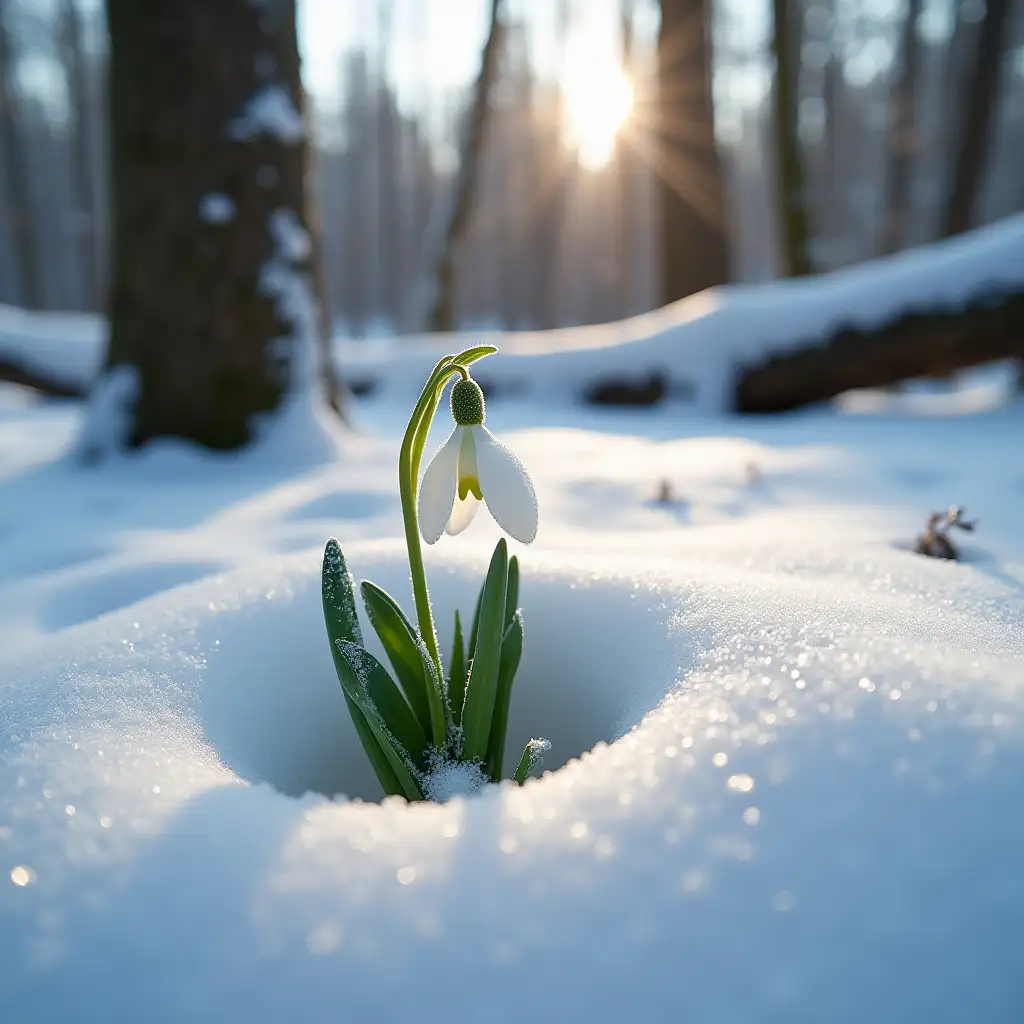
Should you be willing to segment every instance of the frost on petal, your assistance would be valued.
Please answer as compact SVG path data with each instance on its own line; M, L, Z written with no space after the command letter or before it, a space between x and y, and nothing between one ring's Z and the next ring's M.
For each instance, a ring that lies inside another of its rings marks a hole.
M448 534L454 536L465 530L475 517L480 504L474 493L468 492L465 499L458 499L445 528Z
M463 428L457 426L447 440L435 454L425 471L421 483L418 506L418 518L421 535L428 544L436 543L442 534L451 515L456 495L459 448Z
M519 459L483 426L471 427L474 432L478 472L483 497L493 518L507 534L523 543L531 543L536 535L538 524L538 505L534 487Z

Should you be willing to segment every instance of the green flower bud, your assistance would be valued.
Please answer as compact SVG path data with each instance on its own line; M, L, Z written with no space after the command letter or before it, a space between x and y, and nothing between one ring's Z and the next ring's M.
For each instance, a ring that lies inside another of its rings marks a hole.
M452 415L458 425L473 426L483 424L485 416L485 405L483 391L473 378L459 379L452 388L450 399Z

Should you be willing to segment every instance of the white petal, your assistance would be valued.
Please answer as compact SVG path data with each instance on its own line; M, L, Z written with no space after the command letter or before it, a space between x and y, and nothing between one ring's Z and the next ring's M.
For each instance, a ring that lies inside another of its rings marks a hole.
M474 436L471 428L463 427L463 433L459 449L458 482L470 477L474 482L478 482L478 474Z
M473 520L480 506L480 502L471 491L464 500L457 500L454 508L446 526L445 531L450 535L456 535L462 532Z
M492 516L504 532L523 543L531 543L536 536L538 524L538 505L533 485L518 458L482 425L468 427L474 434L478 472L482 494Z
M433 544L439 539L451 514L456 495L459 447L465 427L456 426L451 435L434 455L423 474L418 501L418 518L421 535L428 544Z

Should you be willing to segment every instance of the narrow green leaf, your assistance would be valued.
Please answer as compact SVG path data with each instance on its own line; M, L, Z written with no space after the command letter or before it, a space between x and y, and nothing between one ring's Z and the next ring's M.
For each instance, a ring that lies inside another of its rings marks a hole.
M518 765L511 780L519 785L523 785L526 780L543 762L543 753L550 748L550 744L547 740L531 739L526 745Z
M492 556L483 588L474 654L469 676L463 716L463 758L468 761L478 760L482 761L486 758L500 664L508 570L506 541L503 537L498 543Z
M512 622L518 608L519 580L519 565L517 556L513 555L509 560L505 607L505 620L504 627L507 631Z
M500 663L486 764L487 771L492 781L500 781L503 763L512 686L521 658L523 647L523 619L521 611L516 610L502 642Z
M451 358L451 363L461 365L467 367L478 360L498 351L497 347L492 345L479 345L462 351Z
M385 728L406 753L414 767L422 769L426 762L427 736L399 689L385 668L372 654L361 647L341 640L336 645L353 669L366 698L375 710ZM366 711L360 703L360 710Z
M431 707L430 689L437 689L436 674L415 630L400 607L388 593L371 581L363 580L360 589L367 615L383 646L403 691L425 734L432 735Z
M459 612L456 609L452 652L450 660L450 670L448 690L448 698L453 721L457 725L461 725L463 706L465 698L467 675L467 666L463 634Z
M481 585L477 598L474 610L468 642L468 646L467 650L470 664L474 655L475 651L478 633L481 607L484 593L484 585Z
M358 736L386 795L406 795L403 787L369 724L357 705L343 688L343 694Z
M322 576L322 600L326 626L335 666L340 680L343 669L338 666L339 656L334 642L339 639L362 644L361 629L358 620L353 585L338 541L331 537L325 548ZM386 795L403 794L403 789L385 754L363 714L342 685L342 692L358 736Z
M335 538L330 538L325 548L322 576L322 602L328 634L332 642L337 639L343 639L362 645L362 636L358 618L353 586L339 543Z
M396 732L393 721L389 721L384 717L374 696L385 692L390 688L404 706L404 700L386 671L372 655L357 645L340 639L333 645L338 652L335 662L342 685L347 695L356 705L376 739L401 787L403 794L410 800L421 800L422 794L414 776L414 757L406 743ZM399 728L408 729L412 725L419 728L411 711L405 704L406 721Z

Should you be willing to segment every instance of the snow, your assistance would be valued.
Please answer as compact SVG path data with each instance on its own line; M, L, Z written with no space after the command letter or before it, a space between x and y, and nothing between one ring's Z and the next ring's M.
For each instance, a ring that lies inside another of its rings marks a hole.
M140 387L138 370L134 365L120 364L106 371L99 379L91 391L82 428L78 440L78 451L85 460L94 461L116 454L129 443L131 427L131 410L139 395Z
M223 192L210 192L203 196L200 202L199 213L202 220L212 224L224 224L233 220L236 214L236 206L233 200Z
M0 388L0 998L4 1020L522 1020L789 1022L1018 1020L1024 1000L1019 951L1024 915L1024 535L1024 406L1009 393L1006 368L975 372L947 395L918 393L770 419L694 414L674 403L648 411L587 411L542 390L550 367L577 381L640 342L592 348L593 330L527 339L534 354L497 358L527 378L529 399L491 398L487 424L530 470L542 513L537 542L514 549L521 562L525 647L510 709L509 760L534 736L550 740L542 779L480 788L440 770L436 805L383 801L352 728L332 664L320 608L320 561L327 536L338 536L355 577L373 579L412 610L394 473L418 349L380 347L370 356L389 386L353 408L360 428L310 456L315 434L283 417L243 456L210 455L165 442L85 468L74 458L84 407ZM481 516L463 533L424 552L445 656L455 607L470 610L498 530ZM955 564L911 552L928 515L954 503L981 520ZM705 330L680 306L661 314L663 358ZM810 322L805 293L791 285L760 293L781 324L788 295L794 330ZM883 308L892 275L865 272L885 295L861 294L865 315ZM949 294L972 272L962 257L950 262ZM288 272L290 231L282 218L278 258ZM431 444L450 430L443 402Z
M380 384L381 394L403 403L413 401L439 355L488 340L500 340L501 353L488 360L480 378L537 403L556 406L577 400L588 384L611 375L642 379L654 372L667 373L677 399L684 397L690 412L717 414L730 408L730 386L739 365L792 347L841 326L876 327L909 310L937 304L949 308L994 289L1024 286L1024 212L958 237L817 277L758 285L734 285L713 289L658 310L615 323L550 332L519 332L505 335L492 331L447 336L335 338L334 353L344 374ZM102 362L105 325L99 318L81 315L32 314L0 306L0 359L14 357L88 386ZM277 218L279 252L301 251L310 244L307 233ZM893 408L892 398L873 394L854 397L851 407ZM984 386L976 396L984 408L1002 401ZM944 412L949 406L940 398L937 406Z
M481 378L539 402L554 403L577 399L586 385L608 377L648 378L652 373L666 374L676 394L686 396L695 412L718 413L731 408L733 382L740 365L793 348L843 326L873 329L908 311L928 307L954 308L971 298L998 289L1024 286L1024 214L1019 214L971 233L822 276L760 285L734 285L709 290L663 308L624 321L556 332L523 332L501 337L501 352L480 371ZM338 356L351 375L380 381L393 397L409 400L441 354L459 349L458 341L399 338L369 344L349 339L338 344ZM403 354L401 373L393 370L399 351Z
M228 131L230 137L246 141L254 139L263 134L274 136L287 145L296 145L306 134L301 116L284 86L275 84L261 89L249 100L242 115L230 124Z
M279 319L289 326L289 333L275 340L274 348L288 370L287 388L279 408L261 418L256 429L256 442L264 458L284 464L299 459L306 465L328 463L337 458L341 436L340 426L326 409L322 400L322 379L318 347L319 309L308 266L311 242L296 213L281 207L270 215L268 229L275 244L274 255L261 269L260 289L275 299Z

